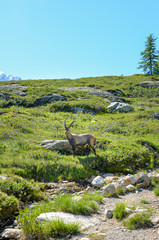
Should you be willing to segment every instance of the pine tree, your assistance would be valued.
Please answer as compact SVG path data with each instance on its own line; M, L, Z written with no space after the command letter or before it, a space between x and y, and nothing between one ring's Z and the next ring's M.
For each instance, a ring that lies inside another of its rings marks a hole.
M159 75L159 56L158 54L158 58L153 70L153 74L155 75Z
M147 37L147 41L145 43L145 50L141 52L141 61L139 63L139 67L137 68L142 69L143 69L144 73L149 75L153 75L154 71L155 67L156 69L157 61L158 57L156 47L156 39L158 39L154 37L153 34L151 34Z

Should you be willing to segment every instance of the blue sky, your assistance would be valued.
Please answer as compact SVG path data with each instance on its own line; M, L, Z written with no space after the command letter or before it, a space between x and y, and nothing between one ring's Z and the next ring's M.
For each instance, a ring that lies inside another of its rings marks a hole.
M140 60L140 52L144 50L146 38L152 33L154 36L159 38L159 0L74 0L0 0L0 61L0 71L27 79L44 79L67 78L74 78L96 76L123 75L131 75L142 71L137 69L139 60ZM159 50L159 39L157 39L157 47Z

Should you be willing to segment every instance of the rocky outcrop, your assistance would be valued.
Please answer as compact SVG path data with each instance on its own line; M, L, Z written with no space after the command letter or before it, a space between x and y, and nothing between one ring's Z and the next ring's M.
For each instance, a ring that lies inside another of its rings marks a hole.
M76 223L80 225L81 227L81 231L83 228L83 230L89 227L95 226L95 225L100 223L100 221L96 218L95 218L88 216L83 216L69 213L61 212L50 212L48 213L43 213L38 216L36 220L36 223L47 221L56 220L60 219L61 220L65 223Z
M155 88L159 87L159 81L144 81L138 84L140 85L140 86L148 88L152 87Z
M66 101L67 99L66 97L61 95L56 94L53 94L49 95L43 96L37 99L36 100L33 105L36 106L41 106L45 104L50 103L54 101Z
M114 102L110 104L107 108L107 110L109 110L111 112L121 112L126 113L134 110L134 108L128 104L119 102Z
M116 101L116 97L120 97L125 95L119 90L113 90L103 91L100 89L93 88L89 87L61 87L60 89L68 91L87 91L92 95L103 96L108 97L108 98L111 102Z

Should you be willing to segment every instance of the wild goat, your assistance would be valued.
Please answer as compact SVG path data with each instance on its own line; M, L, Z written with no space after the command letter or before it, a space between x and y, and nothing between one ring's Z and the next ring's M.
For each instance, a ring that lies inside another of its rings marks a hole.
M94 146L96 141L95 137L90 134L86 133L88 134L79 134L81 135L75 134L71 134L70 129L70 128L75 121L73 121L67 128L66 124L66 120L64 120L65 132L65 133L70 145L72 146L73 156L75 156L75 150L77 146L83 146L87 144L93 149L95 155L96 155L96 151ZM90 148L89 151L90 153ZM88 154L89 156L89 153Z

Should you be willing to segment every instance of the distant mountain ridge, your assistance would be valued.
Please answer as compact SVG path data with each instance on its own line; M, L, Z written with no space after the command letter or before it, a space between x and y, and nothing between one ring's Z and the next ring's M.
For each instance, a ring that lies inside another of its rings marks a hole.
M21 78L17 76L15 77L11 75L8 75L2 72L0 72L0 81L14 80L23 80Z

